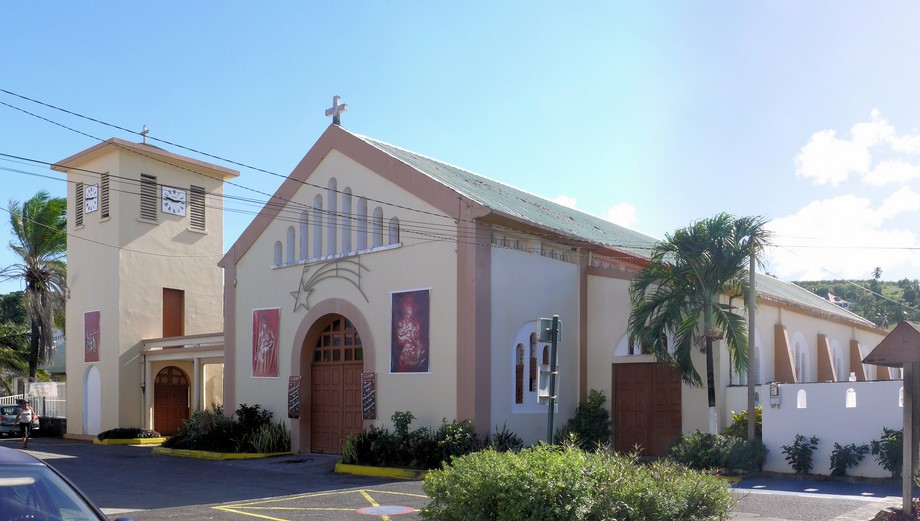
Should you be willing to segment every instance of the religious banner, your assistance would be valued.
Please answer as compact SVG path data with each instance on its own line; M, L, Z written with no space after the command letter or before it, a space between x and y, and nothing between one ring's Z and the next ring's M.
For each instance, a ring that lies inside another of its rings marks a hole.
M302 376L289 376L288 393L288 418L293 419L300 419L301 397L301 390Z
M392 318L391 331L391 373L429 373L429 355L430 289L423 289L396 293L391 293Z
M100 361L100 355L99 351L100 345L100 311L84 312L84 362L90 363Z
M377 420L376 405L376 372L369 373L361 373L361 380L362 420Z
M273 308L269 309L253 309L252 330L252 377L272 377L277 378L279 374L278 365L278 339L280 323L280 308Z

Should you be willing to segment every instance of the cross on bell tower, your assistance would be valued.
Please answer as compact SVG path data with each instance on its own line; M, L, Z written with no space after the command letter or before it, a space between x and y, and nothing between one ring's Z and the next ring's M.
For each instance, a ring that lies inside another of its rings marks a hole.
M340 96L333 96L333 106L330 108L325 110L325 114L327 117L332 116L333 118L333 124L337 125L341 125L340 120L340 114L348 110L347 104L340 104Z

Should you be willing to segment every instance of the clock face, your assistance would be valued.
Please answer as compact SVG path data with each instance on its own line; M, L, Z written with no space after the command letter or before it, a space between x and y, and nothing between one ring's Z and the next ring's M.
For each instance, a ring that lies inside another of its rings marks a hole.
M84 187L84 209L85 213L95 212L98 208L98 189L97 185L88 185Z
M186 191L178 188L163 186L162 189L162 212L182 216L186 215L187 196Z

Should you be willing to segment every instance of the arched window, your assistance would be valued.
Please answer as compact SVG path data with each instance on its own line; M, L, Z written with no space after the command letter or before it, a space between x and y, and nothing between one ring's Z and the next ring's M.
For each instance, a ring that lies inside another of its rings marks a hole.
M352 193L350 187L346 187L343 191L342 198L342 253L349 253L353 251L352 246L353 222L351 214L352 214Z
M807 408L807 397L805 389L800 389L797 393L797 409L803 409Z
M273 267L281 266L282 262L282 245L281 241L276 241L274 245L274 252Z
M367 236L368 224L367 199L363 197L358 199L357 212L357 250L361 251L367 249Z
M399 243L399 221L397 217L393 217L389 220L388 227L388 244L395 244Z
M537 349L536 334L532 333L530 336L530 348L529 377L529 392L536 392L537 388Z
M328 183L327 188L327 202L328 206L327 219L327 253L332 256L338 252L337 245L337 237L338 233L337 224L337 182L335 178L331 178Z
M289 265L294 264L295 260L295 230L293 226L289 226L287 230L287 236L286 234L287 244L287 248L286 263Z
M848 388L846 392L846 408L856 408L856 392L854 388Z
M300 260L304 261L309 258L308 255L308 246L309 224L308 211L302 211L300 218Z
M523 344L518 344L515 349L515 356L516 360L515 367L515 403L520 404L524 403L524 372L525 368L524 363L524 348Z
M323 203L322 196L317 194L314 199L313 240L313 258L319 258L323 256Z
M373 211L372 231L373 239L372 247L376 248L383 246L383 215L382 208L378 206Z

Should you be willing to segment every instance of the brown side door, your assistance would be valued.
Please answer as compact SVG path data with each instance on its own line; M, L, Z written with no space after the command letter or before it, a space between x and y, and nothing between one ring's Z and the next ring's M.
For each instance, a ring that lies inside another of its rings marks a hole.
M189 382L185 373L176 367L171 366L163 369L155 376L154 389L154 427L160 434L170 436L176 434L184 421L189 418Z
M619 452L632 452L636 446L641 447L640 454L647 456L664 456L671 441L681 434L681 383L677 370L664 364L656 363L613 364L614 414L614 447Z

